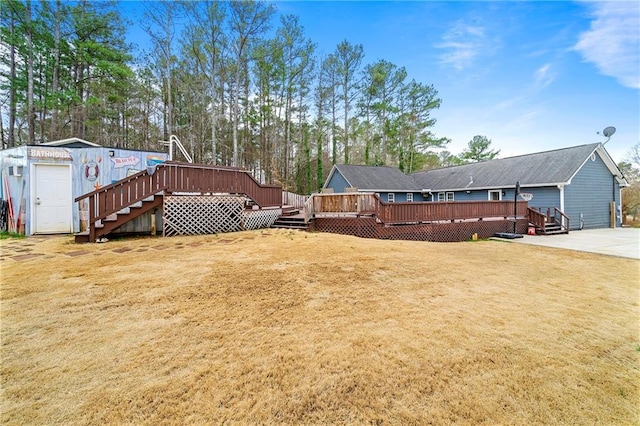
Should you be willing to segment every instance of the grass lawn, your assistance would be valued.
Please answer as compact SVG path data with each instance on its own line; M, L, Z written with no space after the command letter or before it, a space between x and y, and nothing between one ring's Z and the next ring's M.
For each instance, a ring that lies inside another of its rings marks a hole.
M101 244L74 245L71 237L1 239L0 336L0 421L4 424L197 424L201 423L368 424L640 424L640 261L571 251L493 241L446 243L371 240L328 234L265 230L208 236L124 239Z

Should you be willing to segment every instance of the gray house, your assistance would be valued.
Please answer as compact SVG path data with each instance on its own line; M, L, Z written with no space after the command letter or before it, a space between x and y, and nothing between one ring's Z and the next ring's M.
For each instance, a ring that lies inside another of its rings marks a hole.
M417 183L409 176L394 167L380 166L346 165L334 165L330 172L322 190L331 190L336 193L349 192L377 192L382 201L389 202L410 202L427 201Z
M325 184L325 188L333 188L335 192L345 192L346 187L356 187L358 191L379 193L382 201L430 201L437 202L503 200L514 200L516 182L520 182L520 192L533 194L528 206L544 210L557 208L570 218L570 230L609 227L613 218L616 226L621 226L621 188L629 185L601 142L579 146L439 169L405 175L397 169L389 167L357 166L334 166Z

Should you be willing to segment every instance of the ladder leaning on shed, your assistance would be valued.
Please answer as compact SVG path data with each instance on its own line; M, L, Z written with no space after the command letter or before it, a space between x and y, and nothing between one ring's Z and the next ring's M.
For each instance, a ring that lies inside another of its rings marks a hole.
M160 206L163 201L163 196L178 193L221 194L235 194L247 196L260 208L271 207L280 207L282 202L282 190L280 186L264 185L258 182L248 171L237 168L209 165L175 162L171 161L158 165L76 198L75 202L88 203L88 229L75 235L75 242L93 242L128 222Z

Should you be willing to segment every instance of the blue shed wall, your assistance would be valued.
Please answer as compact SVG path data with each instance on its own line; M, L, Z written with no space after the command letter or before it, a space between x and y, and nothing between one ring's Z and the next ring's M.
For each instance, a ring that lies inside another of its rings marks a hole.
M584 165L573 178L570 184L565 187L565 212L570 219L570 229L579 229L582 225L585 229L596 228L606 228L610 226L610 203L615 200L618 207L619 203L619 187L614 177L602 160L599 155L595 155L595 160L588 159ZM618 217L617 222L618 227L620 222ZM619 216L618 211L615 216Z

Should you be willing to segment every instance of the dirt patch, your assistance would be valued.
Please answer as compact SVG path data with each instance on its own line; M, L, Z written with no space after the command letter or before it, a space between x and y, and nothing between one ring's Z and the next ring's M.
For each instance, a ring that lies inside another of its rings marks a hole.
M441 244L420 242L371 240L335 235L270 230L266 237L259 231L213 236L133 239L78 246L68 238L39 240L30 248L41 256L22 262L3 261L0 293L2 402L0 420L4 423L116 423L316 423L615 424L639 423L640 302L639 261L493 241ZM73 257L80 249L91 255ZM10 245L0 241L3 253Z

